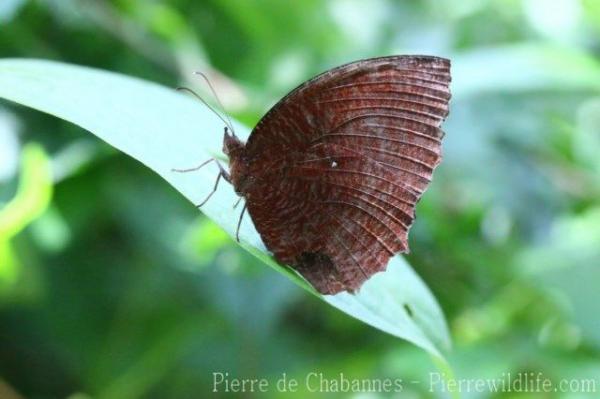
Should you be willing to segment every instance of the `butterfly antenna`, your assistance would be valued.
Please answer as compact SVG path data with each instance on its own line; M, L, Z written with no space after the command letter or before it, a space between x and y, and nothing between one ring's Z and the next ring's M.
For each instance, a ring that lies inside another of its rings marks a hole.
M196 71L195 74L199 75L204 79L211 91L216 100L219 105L222 112L224 114L228 121L228 126L231 130L234 136L235 136L235 131L233 127L233 125L230 118L223 105L223 104L217 94L216 91L208 78L205 74L199 71Z
M216 115L219 117L219 118L225 125L230 126L230 122L226 120L210 105L199 95L191 89L186 87L177 87L176 90L180 91L184 91L189 93L196 97L199 100Z

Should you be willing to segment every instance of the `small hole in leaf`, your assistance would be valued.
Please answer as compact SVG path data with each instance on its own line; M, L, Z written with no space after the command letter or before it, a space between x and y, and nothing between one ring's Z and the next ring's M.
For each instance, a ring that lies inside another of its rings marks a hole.
M414 315L412 308L407 304L404 304L403 307L408 315L408 316L412 318Z

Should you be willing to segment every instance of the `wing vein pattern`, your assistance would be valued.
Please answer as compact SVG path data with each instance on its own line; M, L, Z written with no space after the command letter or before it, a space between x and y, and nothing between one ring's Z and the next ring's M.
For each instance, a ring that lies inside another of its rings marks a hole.
M249 212L265 243L279 261L291 265L322 293L333 294L343 290L354 291L374 273L384 270L390 257L396 253L408 251L408 232L414 220L415 206L430 183L434 170L441 160L441 124L448 114L450 74L450 62L443 58L423 56L391 56L359 61L333 69L306 82L287 95L264 116L254 129L246 145L249 175L253 178L245 192Z

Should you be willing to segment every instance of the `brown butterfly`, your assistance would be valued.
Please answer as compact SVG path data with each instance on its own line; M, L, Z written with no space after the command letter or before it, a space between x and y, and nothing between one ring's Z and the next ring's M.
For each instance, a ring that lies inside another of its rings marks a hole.
M441 160L441 124L448 113L450 70L450 60L428 56L390 56L357 61L329 70L302 84L277 103L258 123L245 143L225 130L223 151L229 158L229 173L221 166L215 189L221 177L232 184L237 194L246 200L242 214L247 209L266 246L280 263L291 266L323 294L333 294L343 291L356 291L372 274L385 270L390 257L397 253L408 251L407 235L414 218L415 206L430 182L433 171Z

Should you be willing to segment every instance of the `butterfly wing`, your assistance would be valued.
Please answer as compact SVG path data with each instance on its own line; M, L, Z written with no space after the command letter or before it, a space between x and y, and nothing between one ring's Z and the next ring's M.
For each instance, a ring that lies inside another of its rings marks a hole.
M246 145L246 154L250 179L245 195L249 212L264 242L280 262L291 265L322 293L333 294L344 290L355 291L373 274L385 269L390 257L396 253L408 251L407 235L414 218L415 205L430 182L434 169L441 159L441 124L448 113L450 70L450 62L443 58L419 56L392 56L359 61L330 70L304 83L285 97L266 114L254 129Z

